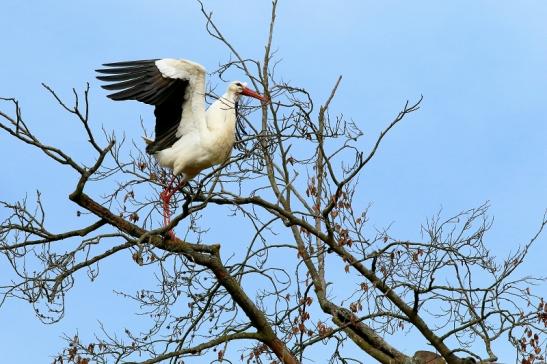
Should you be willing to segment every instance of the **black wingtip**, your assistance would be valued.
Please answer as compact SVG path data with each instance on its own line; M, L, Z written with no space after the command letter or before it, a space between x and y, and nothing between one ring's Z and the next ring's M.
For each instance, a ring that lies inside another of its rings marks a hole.
M150 59L148 60L125 61L119 62L107 63L103 64L103 66L108 67L121 67L146 66L157 61L159 59Z
M114 75L119 74L126 73L143 72L152 67L155 67L155 60L144 60L140 61L131 61L123 62L107 63L103 64L104 68L100 68L95 70L97 73Z
M101 81L107 82L111 81L111 79L107 77L110 77L108 76L96 76L97 79ZM96 70L96 72L99 72L99 70Z

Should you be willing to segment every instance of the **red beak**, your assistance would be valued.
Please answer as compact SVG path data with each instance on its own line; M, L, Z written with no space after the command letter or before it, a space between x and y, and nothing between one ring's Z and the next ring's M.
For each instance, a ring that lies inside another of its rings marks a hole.
M255 98L261 100L262 102L266 102L268 101L266 98L255 91L245 87L242 91L241 94L247 96Z

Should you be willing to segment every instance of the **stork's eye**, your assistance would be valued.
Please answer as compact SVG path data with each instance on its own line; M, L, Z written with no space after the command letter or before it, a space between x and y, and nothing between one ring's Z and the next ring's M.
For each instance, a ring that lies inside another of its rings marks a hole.
M237 81L236 86L241 87L242 87L242 84L238 82Z

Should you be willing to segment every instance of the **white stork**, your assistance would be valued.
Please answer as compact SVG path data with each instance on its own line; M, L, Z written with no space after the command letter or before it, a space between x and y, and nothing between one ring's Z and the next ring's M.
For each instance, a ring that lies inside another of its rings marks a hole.
M107 68L96 70L102 74L98 79L110 83L102 86L105 90L117 90L108 97L114 100L137 100L155 106L155 140L147 140L146 152L155 156L161 166L172 169L174 177L160 195L163 205L165 226L170 222L169 202L173 194L204 169L224 162L229 158L235 139L236 117L236 104L241 95L253 97L265 102L265 98L242 83L237 81L231 82L225 93L206 110L205 105L205 83L206 69L201 65L184 59L158 59L103 64ZM181 182L173 189L173 183L179 174L182 178Z

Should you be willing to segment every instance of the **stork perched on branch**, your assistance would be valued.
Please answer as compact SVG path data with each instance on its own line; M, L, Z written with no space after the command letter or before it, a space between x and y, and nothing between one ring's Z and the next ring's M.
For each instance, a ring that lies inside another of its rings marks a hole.
M225 93L205 110L205 81L206 71L203 66L192 61L180 59L158 59L103 64L106 68L96 70L103 75L96 78L109 83L102 86L105 90L117 91L107 96L114 100L136 100L155 106L154 112L156 119L154 140L147 140L146 152L155 156L161 166L173 169L173 178L160 195L163 205L164 224L168 225L170 221L169 202L174 193L203 170L226 161L229 157L235 141L236 115L235 106L241 95L249 96L266 102L265 98L242 83L237 81L230 83ZM182 178L178 185L173 187L175 181L179 174Z

